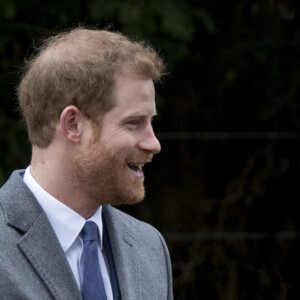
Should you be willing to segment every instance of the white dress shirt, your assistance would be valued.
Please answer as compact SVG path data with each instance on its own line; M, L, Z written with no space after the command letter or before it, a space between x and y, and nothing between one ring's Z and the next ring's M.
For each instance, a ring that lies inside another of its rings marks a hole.
M39 185L32 176L30 172L30 166L26 169L23 180L34 195L46 214L55 232L63 250L70 265L79 288L81 291L83 272L83 261L81 257L83 250L83 244L81 235L81 231L84 225L87 220L70 208L52 196ZM102 214L102 206L100 206L93 216L89 218L90 221L94 221L97 225L99 230L98 251L100 266L106 293L108 300L113 300L111 284L102 246L103 229Z

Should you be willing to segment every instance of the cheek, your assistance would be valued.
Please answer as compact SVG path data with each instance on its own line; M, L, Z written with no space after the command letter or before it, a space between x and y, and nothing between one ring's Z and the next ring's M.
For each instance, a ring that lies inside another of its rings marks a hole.
M122 152L122 151L126 152L131 151L136 147L137 143L136 139L133 137L129 135L128 135L120 137L121 136L112 136L111 139L106 141L106 146L115 152Z

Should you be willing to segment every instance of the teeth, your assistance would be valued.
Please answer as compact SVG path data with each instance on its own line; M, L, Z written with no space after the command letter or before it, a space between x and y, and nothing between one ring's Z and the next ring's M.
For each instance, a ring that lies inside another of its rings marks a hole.
M128 163L128 165L131 169L138 170L142 170L142 169L144 165L145 164L138 164Z

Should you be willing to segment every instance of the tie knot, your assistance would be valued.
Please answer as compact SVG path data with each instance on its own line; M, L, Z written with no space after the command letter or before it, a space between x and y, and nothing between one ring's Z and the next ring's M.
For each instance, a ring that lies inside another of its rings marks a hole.
M83 242L90 241L97 241L98 237L97 235L98 233L98 227L95 222L91 221L87 221L84 226L82 232L83 238Z

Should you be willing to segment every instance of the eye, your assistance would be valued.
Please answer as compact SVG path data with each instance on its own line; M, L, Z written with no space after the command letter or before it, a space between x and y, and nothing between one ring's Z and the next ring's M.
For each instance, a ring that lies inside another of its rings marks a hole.
M137 129L141 127L142 125L142 121L139 119L134 119L130 120L126 122L126 126L130 129Z
M134 126L139 124L141 122L137 120L130 120L132 121L128 121L127 124L129 125L133 125Z

